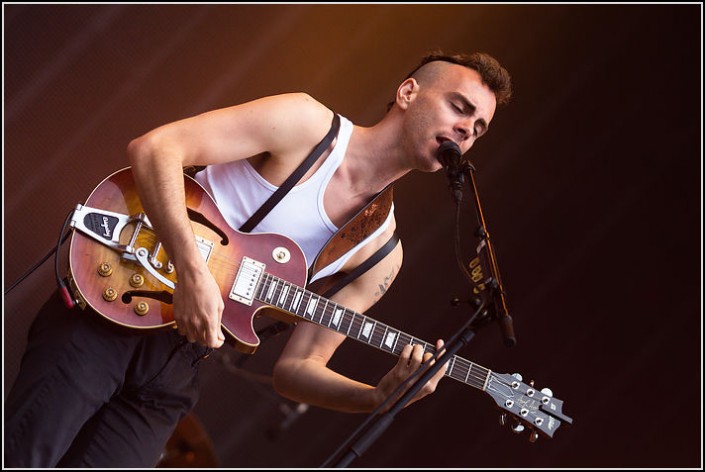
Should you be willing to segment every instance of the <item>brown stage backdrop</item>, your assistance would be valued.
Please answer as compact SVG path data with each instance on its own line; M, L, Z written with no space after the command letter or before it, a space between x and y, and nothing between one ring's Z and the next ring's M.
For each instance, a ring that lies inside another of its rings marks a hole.
M504 348L496 326L484 327L461 355L498 372L519 372L562 399L576 424L534 444L498 425L498 413L488 395L446 378L434 396L403 411L383 436L354 465L358 467L563 468L598 467L702 467L701 261L701 106L701 5L292 5L4 4L4 268L5 289L55 245L63 219L107 174L126 165L125 148L129 140L163 123L270 94L303 90L360 125L371 125L382 115L397 86L421 55L437 47L452 52L483 50L499 58L512 73L517 93L511 106L499 110L489 132L471 152L483 206L496 249L518 340L516 348ZM267 379L286 334L267 341L258 354L245 361L226 347L205 364L202 398L194 414L211 442L219 464L226 467L318 467L363 420L363 415L347 415L294 405L274 395ZM469 317L469 308L450 306L452 297L467 298L470 289L455 265L453 246L453 210L443 174L412 174L396 187L396 213L405 250L405 265L393 288L369 315L424 339L448 338ZM17 371L32 312L54 287L50 261L4 298L4 385L6 393ZM344 372L374 383L395 361L388 355L349 340L333 363ZM463 213L465 251L473 252L474 213L468 198Z

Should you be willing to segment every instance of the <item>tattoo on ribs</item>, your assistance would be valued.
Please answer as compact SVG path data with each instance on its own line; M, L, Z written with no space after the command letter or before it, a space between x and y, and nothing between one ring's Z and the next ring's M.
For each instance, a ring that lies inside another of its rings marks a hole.
M375 297L380 297L384 295L388 289L395 275L396 268L392 268L391 272L384 279L381 283L377 285L379 290L375 292Z

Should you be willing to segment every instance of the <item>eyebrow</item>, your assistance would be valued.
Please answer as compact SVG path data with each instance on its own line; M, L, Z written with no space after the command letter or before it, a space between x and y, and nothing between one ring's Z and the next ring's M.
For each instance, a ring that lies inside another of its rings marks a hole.
M469 110L474 114L477 108L466 96L458 92L452 92L451 94L452 98L456 99L462 102L463 107L468 110ZM478 137L486 132L488 128L488 124L484 119L480 118L475 123L481 127L481 131L478 133Z

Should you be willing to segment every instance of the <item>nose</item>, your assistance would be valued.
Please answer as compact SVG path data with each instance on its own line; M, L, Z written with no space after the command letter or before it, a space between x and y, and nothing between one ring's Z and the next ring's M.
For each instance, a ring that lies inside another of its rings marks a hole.
M465 123L459 123L459 124L455 126L454 130L458 137L463 140L466 139L469 135L469 129Z
M458 138L459 143L465 141L470 141L469 145L472 145L473 137L473 133L470 131L474 128L474 123L470 120L467 120L460 122L455 126L454 130Z
M471 118L463 120L458 122L458 123L455 127L455 131L460 139L465 140L471 138L473 134L471 130L473 130L475 126L474 120Z

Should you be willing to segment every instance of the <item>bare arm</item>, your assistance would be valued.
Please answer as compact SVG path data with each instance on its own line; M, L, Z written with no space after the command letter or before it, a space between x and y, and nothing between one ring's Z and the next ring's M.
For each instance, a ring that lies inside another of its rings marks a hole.
M271 167L284 173L294 168L328 129L333 113L304 94L289 94L257 100L237 106L214 111L162 126L131 142L128 147L128 154L140 199L166 251L174 263L178 281L174 294L174 317L180 333L192 342L197 341L209 347L222 347L224 338L220 325L224 305L217 284L196 247L193 230L187 216L183 183L183 166L213 164L243 159L257 155L265 155Z
M279 393L293 400L335 410L349 412L370 412L378 406L424 362L430 358L430 354L423 355L422 346L405 346L396 365L374 386L350 379L329 369L327 364L336 350L345 339L343 334L305 322L297 326L275 366L274 375L275 387ZM402 260L402 249L400 244L373 268L332 297L336 302L360 312L366 311L386 292L400 269ZM442 368L420 391L411 403L433 392L444 373Z

